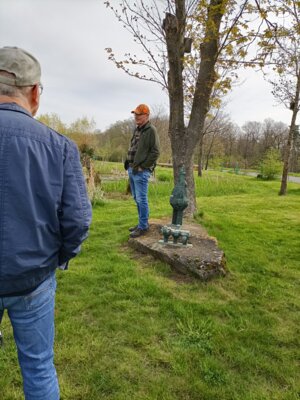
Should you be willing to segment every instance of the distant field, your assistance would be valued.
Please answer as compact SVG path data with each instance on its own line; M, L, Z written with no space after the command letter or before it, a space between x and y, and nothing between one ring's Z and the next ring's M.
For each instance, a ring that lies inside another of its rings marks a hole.
M205 284L193 279L189 282L182 281L166 264L135 253L127 247L128 227L136 223L136 210L132 199L125 194L127 179L120 164L99 163L96 167L104 174L118 176L116 180L103 180L104 201L94 208L92 230L80 256L71 263L69 272L57 272L58 285L56 311L56 362L63 400L300 400L300 373L299 369L300 329L299 272L300 256L300 184L288 183L288 196L278 196L279 182L259 181L253 177L209 171L201 179L195 176L198 207L196 221L206 227L210 235L215 236L226 255L228 275ZM6 314L3 324L5 347L0 349L0 400L22 400L21 383L10 325ZM158 167L149 191L152 218L171 217L172 210L168 200L173 186L171 169Z

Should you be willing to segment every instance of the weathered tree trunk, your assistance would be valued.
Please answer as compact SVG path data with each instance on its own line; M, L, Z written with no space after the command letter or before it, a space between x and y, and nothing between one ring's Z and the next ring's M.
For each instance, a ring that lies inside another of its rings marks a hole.
M165 31L169 63L168 86L170 102L170 123L169 127L173 158L174 179L176 184L179 174L179 168L184 165L186 173L187 189L189 205L186 211L186 215L190 216L194 215L197 209L193 171L193 158L195 149L200 140L200 136L199 132L203 132L204 123L209 107L209 101L211 94L212 88L216 78L215 73L215 66L218 54L218 40L221 20L223 15L222 11L225 0L211 0L208 9L205 35L204 40L200 47L201 59L200 67L196 84L192 108L189 123L185 128L184 119L184 113L183 68L185 21L185 0L175 0L176 8L176 15L168 14L167 12L163 27Z
M168 82L170 113L169 124L169 133L171 142L173 161L173 171L175 184L177 183L180 167L185 166L187 182L188 180L188 175L186 163L186 131L184 123L184 109L183 70L184 42L185 18L185 1L176 0L176 16L166 12L163 27L166 33L166 37L169 65ZM190 196L189 183L187 183L188 200L190 204Z
M300 73L298 74L296 91L291 122L287 143L285 148L284 159L283 170L279 195L285 195L287 190L287 183L289 168L290 158L293 146L294 140L294 135L296 122L297 114L299 110L299 102L300 82Z

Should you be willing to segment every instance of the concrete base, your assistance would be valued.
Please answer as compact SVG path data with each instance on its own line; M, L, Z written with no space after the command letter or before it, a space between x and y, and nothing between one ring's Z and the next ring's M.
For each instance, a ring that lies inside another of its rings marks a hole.
M128 243L133 248L145 254L150 254L156 258L168 263L174 269L183 274L191 274L204 282L216 276L226 276L226 264L224 252L218 248L217 242L215 238L209 237L204 228L196 224L183 224L182 229L190 231L189 243L193 246L177 246L169 243L165 245L159 241L162 239L161 228L167 223L164 221L151 220L149 230L147 234L138 238L130 238Z

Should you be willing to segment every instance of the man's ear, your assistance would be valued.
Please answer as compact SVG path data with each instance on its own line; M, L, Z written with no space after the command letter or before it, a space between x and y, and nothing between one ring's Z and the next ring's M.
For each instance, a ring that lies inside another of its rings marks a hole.
M33 86L31 91L30 92L30 100L31 112L33 116L35 115L39 107L40 95L39 89L39 85L37 84Z

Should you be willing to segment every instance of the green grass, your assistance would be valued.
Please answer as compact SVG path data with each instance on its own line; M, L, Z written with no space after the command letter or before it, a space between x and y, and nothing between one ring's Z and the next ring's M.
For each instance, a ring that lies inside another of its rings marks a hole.
M300 397L299 343L300 185L289 183L287 196L278 196L279 182L259 181L251 177L212 172L207 172L202 179L196 178L197 201L199 210L196 220L207 228L209 234L215 236L226 255L228 275L205 284L194 279L188 282L179 279L168 266L149 257L138 255L126 246L128 235L127 228L136 223L136 209L130 197L124 195L127 179L123 177L116 181L103 183L106 199L102 204L94 208L93 223L90 236L84 245L81 255L72 262L69 272L57 272L58 286L56 308L56 328L55 359L61 386L62 400L129 400L296 400ZM6 314L3 324L6 345L0 351L0 400L22 399L21 383L12 334ZM173 187L171 170L157 168L156 179L150 186L150 205L152 218L171 216L172 210L168 201Z
M122 164L120 163L109 162L103 161L94 161L95 167L95 169L101 173L101 175L117 175L124 172L124 169Z

